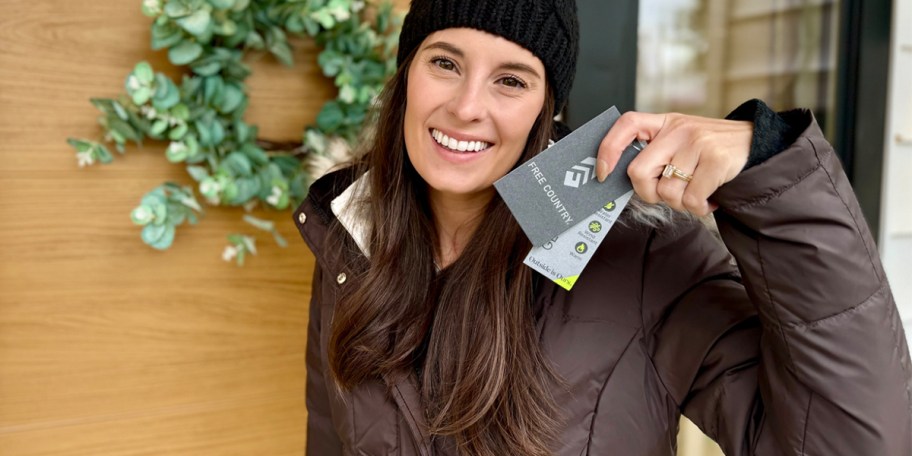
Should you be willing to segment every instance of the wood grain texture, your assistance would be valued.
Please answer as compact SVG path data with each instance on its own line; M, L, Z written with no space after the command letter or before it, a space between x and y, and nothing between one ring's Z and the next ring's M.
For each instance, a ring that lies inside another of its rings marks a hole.
M128 214L146 192L165 181L192 184L182 167L164 161L162 143L133 148L110 165L78 169L73 150L64 142L68 136L98 138L97 112L88 99L121 94L124 79L136 62L148 59L155 69L177 78L182 72L168 63L164 53L149 50L149 19L141 15L138 1L3 0L0 4L0 436L0 456L227 455L302 455L305 442L304 351L313 260L286 213L262 211L256 215L275 221L291 246L281 250L266 236L258 235L260 253L241 269L219 259L228 233L254 231L240 220L243 211L208 207L201 225L180 228L174 245L168 252L157 252L142 244ZM287 69L266 55L251 55L250 104L245 120L259 125L262 138L296 141L334 89L319 73L312 44L296 42L296 67ZM395 0L398 10L405 11L409 0Z
M200 225L180 227L173 248L163 253L144 246L128 215L146 192L166 181L193 184L182 167L163 159L164 145L149 141L143 148L130 148L111 165L78 169L74 151L64 142L68 136L98 139L102 134L89 98L117 96L136 61L149 60L155 69L177 78L182 72L168 63L164 52L149 50L149 19L140 14L140 1L47 1L5 0L0 3L0 339L0 455L302 455L306 424L304 352L313 257L298 236L289 212L259 211L255 215L275 221L291 246L283 250L241 220L241 209L208 208ZM336 89L319 73L314 45L298 41L295 68L286 68L267 55L252 55L249 60L255 74L247 81L252 101L245 120L259 125L262 138L294 141ZM257 234L260 253L242 269L221 260L220 254L231 232Z

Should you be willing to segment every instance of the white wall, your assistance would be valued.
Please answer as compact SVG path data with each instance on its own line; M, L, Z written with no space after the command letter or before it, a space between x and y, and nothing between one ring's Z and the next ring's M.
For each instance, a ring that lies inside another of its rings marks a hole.
M896 301L905 324L907 339L912 340L912 30L909 26L912 21L912 0L894 0L889 93L887 107L887 120L880 244L883 259Z

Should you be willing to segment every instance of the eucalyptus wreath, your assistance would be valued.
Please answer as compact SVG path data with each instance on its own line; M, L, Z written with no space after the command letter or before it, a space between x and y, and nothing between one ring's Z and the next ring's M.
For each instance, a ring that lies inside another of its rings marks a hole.
M90 101L101 113L98 120L105 135L97 141L69 137L67 142L75 148L79 166L113 162L108 143L123 155L129 142L141 146L145 139L169 141L164 155L171 163L184 163L206 204L245 207L244 221L271 234L280 246L286 245L271 221L259 219L248 213L260 204L281 211L303 200L310 183L334 164L347 159L373 101L395 69L395 51L401 19L388 3L367 5L361 0L142 0L142 13L154 19L151 29L151 49L167 49L169 62L189 70L178 84L162 72L155 72L148 62L139 62L125 80L125 93L113 98L94 98ZM249 52L268 52L285 65L293 66L290 36L311 39L322 48L317 61L324 75L333 80L339 95L323 105L314 125L303 127L301 142L279 143L258 137L258 127L243 120L249 101L244 81L252 72L244 61ZM176 228L186 222L195 224L204 211L193 188L168 181L147 193L131 214L132 222L142 227L141 239L154 249L165 250L173 244ZM235 232L229 235L222 259L242 265L247 255L256 254L255 236Z

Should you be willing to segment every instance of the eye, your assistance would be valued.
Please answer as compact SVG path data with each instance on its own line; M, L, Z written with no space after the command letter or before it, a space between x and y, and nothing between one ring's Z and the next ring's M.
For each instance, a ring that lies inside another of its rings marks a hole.
M508 76L501 79L501 83L505 86L512 88L524 89L528 86L524 81L519 78L515 76Z
M438 56L431 59L431 64L437 67L446 71L456 71L456 64L450 59L446 57Z

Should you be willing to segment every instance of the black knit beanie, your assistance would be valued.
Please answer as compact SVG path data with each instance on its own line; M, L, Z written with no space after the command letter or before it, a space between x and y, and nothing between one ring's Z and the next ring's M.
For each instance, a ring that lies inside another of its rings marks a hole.
M473 28L503 37L529 50L542 61L555 97L555 114L560 112L568 98L575 74L577 56L579 51L579 30L575 0L413 0L403 25L399 41L398 65L431 33L448 28Z

